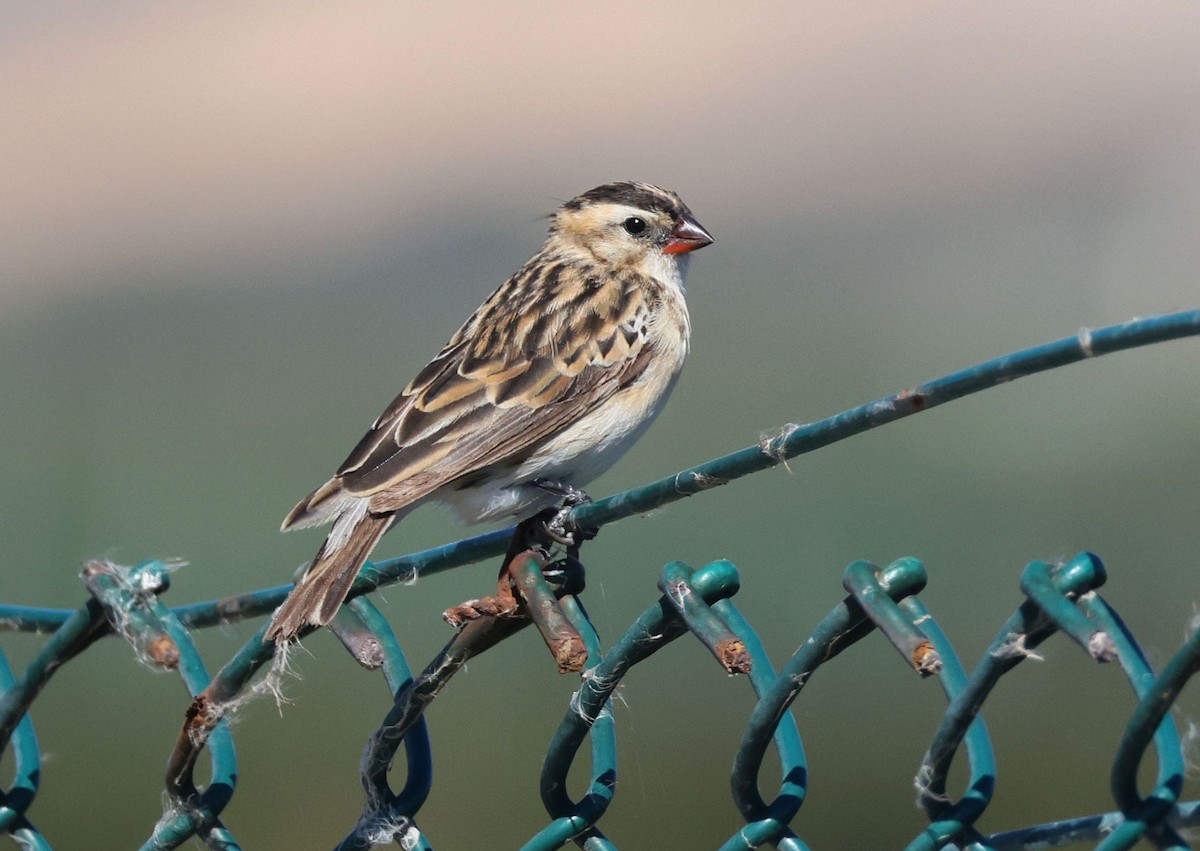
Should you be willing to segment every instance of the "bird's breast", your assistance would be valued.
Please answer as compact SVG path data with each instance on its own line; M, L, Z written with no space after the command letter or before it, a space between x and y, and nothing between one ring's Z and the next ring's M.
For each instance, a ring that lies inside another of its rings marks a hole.
M643 434L663 408L677 382L689 348L690 325L681 287L668 287L646 317L645 332L641 352L648 355L644 368L626 385L535 447L515 468L499 466L486 479L469 488L448 488L439 493L439 500L453 509L465 521L471 523L514 517L526 517L560 501L554 494L529 484L536 479L548 479L581 488L610 468ZM615 363L609 369L620 369Z
M519 480L535 477L556 479L580 487L607 470L638 440L661 411L676 384L688 351L690 326L682 297L669 299L648 318L645 346L653 353L640 375L627 386L548 440L522 464L515 477Z

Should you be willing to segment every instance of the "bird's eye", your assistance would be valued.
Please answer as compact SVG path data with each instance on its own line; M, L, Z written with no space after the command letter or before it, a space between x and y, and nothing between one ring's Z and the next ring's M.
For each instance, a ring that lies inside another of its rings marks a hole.
M623 221L623 228L631 235L638 235L645 231L647 226L646 222L640 217L632 216Z

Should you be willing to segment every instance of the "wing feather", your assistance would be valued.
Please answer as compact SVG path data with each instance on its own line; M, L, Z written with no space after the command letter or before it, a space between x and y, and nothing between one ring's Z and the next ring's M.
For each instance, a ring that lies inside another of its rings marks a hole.
M644 279L622 276L577 275L575 289L559 264L538 264L538 257L495 292L383 414L337 472L338 491L357 497L370 497L373 511L394 511L424 497L448 483L494 465L519 462L543 442L636 380L646 369L651 355L646 326L657 290ZM555 316L547 316L546 304L555 304Z

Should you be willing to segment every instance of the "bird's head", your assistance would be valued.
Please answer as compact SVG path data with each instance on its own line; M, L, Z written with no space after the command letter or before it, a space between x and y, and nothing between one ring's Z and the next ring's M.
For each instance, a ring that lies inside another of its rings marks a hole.
M574 252L585 252L600 261L622 267L656 266L664 261L673 262L678 256L711 244L714 240L692 215L689 209L675 193L649 184L633 182L616 182L597 187L567 202L555 213L550 238L559 248Z

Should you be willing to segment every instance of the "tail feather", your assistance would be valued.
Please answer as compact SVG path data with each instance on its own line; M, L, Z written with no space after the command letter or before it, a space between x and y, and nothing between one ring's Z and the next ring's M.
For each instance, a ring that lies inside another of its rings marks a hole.
M321 525L335 520L345 511L352 508L362 498L351 496L345 493L341 486L340 480L335 477L300 501L289 513L282 523L281 532Z
M364 513L347 533L343 533L335 526L308 570L273 616L265 638L281 644L289 641L308 625L323 626L332 619L342 604L360 568L382 536L395 520L394 516Z

